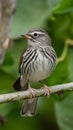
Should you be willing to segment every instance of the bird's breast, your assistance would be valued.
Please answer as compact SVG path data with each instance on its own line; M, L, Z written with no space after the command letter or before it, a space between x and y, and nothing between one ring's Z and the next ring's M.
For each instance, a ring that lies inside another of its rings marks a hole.
M52 71L53 71L55 62L54 61L53 57L50 57L50 55L46 53L44 49L43 50L41 49L34 49L36 50L32 50L32 52L30 51L31 56L30 54L29 58L27 58L28 56L27 54L25 60L23 63L24 63L23 65L24 71L23 69L24 77L26 77L29 81L33 81L33 82L42 80L48 77ZM25 62L26 60L27 62L28 63Z
M37 81L45 79L49 74L49 61L46 57L42 57L44 56L38 51L40 50L37 51L38 55L38 56L34 63L34 64L31 65L33 66L32 73L30 75L30 80L33 81Z

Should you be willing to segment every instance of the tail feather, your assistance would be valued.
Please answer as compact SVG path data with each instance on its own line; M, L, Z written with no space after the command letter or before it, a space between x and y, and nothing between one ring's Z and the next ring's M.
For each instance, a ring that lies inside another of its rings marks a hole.
M36 113L37 99L39 98L33 98L31 99L26 99L23 103L22 107L21 112L20 111L21 116L34 116Z
M23 102L22 108L20 113L22 117L23 116L34 116L36 113L37 99L39 98L34 97L36 98L29 99L25 99ZM13 88L18 91L27 90L28 88L28 84L24 84L26 85L23 87L21 87L20 80L20 76L13 85Z

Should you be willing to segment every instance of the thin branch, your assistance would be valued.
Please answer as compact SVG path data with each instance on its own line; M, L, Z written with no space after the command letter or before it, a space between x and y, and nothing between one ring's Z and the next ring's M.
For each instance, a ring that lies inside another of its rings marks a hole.
M30 93L27 89L27 91L13 92L13 93L4 94L0 95L0 103L10 102L13 101L21 99L25 99L30 98ZM51 95L58 92L62 90L65 91L72 91L73 89L73 82L69 83L58 85L53 86L49 87L50 91L50 95ZM34 90L35 96L36 97L44 96L45 92L45 89L43 88L39 89Z
M73 40L71 39L67 39L66 42L67 44L73 46Z
M63 51L61 55L57 60L57 64L63 61L65 58L67 54L68 50L68 44L66 43L68 43L66 39L65 45Z
M57 58L57 64L63 61L64 61L64 60L66 57L68 51L68 47L71 46L73 46L73 40L71 39L66 39L65 41L65 45L62 53L60 57Z

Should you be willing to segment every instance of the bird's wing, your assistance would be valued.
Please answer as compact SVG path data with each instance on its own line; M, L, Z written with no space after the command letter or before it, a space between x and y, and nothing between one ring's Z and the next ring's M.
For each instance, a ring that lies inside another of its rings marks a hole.
M27 47L26 47L22 53L21 58L20 56L19 68L19 72L21 75L21 69L20 69L22 62L25 57L23 57L23 54L26 53L27 49L32 48L29 46Z
M26 47L22 53L21 58L20 56L19 68L19 73L21 74L20 66L21 66L23 59L23 55L26 51L27 49Z

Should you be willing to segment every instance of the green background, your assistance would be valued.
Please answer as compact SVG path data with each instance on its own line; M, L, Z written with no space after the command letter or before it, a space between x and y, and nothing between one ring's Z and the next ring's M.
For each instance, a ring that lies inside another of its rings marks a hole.
M48 32L51 37L53 46L56 51L58 58L62 53L65 45L65 41L68 39L72 39L73 37L73 0L17 0L17 3L16 12L14 16L12 25L11 30L11 34L10 34L14 42L14 44L12 48L6 53L5 59L3 64L0 68L0 91L1 95L3 93L12 92L14 91L12 86L15 81L19 75L18 70L18 68L20 56L24 48L26 47L27 43L25 40L20 38L20 35L26 33L29 29L39 27L44 29ZM1 104L0 105L0 113L4 115L7 120L7 122L5 126L0 125L0 129L5 130L41 130L39 129L46 130L73 130L73 92L68 92L70 93L64 93L63 97L58 97L58 95L52 95L49 100L45 97L39 98L37 109L37 115L31 118L29 117L22 117L20 116L20 112L22 101L22 100L9 103ZM53 74L48 78L44 81L48 86L52 85L65 83L73 81L73 48L72 46L68 46L68 50L65 58L64 61L58 64ZM35 88L37 88L39 84L34 84Z

